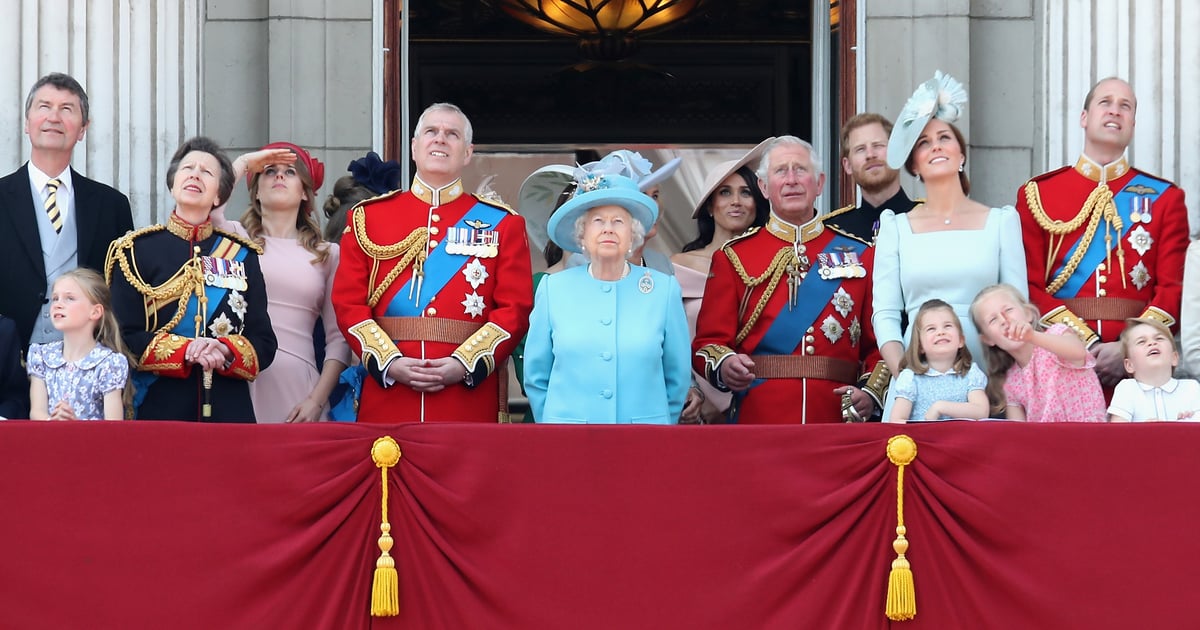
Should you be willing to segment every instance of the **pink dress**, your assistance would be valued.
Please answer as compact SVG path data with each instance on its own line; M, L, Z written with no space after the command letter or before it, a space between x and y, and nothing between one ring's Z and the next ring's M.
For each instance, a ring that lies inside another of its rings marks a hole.
M350 348L338 328L330 297L334 274L340 258L340 250L338 244L326 243L331 252L323 264L312 264L313 255L293 238L264 237L264 253L259 259L268 295L268 312L278 344L275 360L250 385L250 394L258 424L283 422L292 409L313 392L319 379L321 366L316 365L314 342L314 329L318 315L323 319L326 360L337 360L348 366L350 362ZM240 223L225 221L217 226L246 236L246 232ZM328 402L324 401L321 420L328 420Z
M1095 359L1089 354L1082 368L1063 363L1056 354L1036 346L1027 366L1015 364L1009 369L1004 388L1007 404L1024 407L1027 422L1105 422L1107 416L1105 399L1097 376L1094 370ZM1055 324L1045 331L1049 334L1058 335L1073 334L1065 324Z
M684 309L689 328L689 334L691 338L695 337L697 319L700 309L708 273L698 271L690 267L674 264L675 276L681 287ZM732 397L731 392L722 392L711 385L706 379L699 375L693 374L693 382L701 391L707 400L717 409L723 412L729 408Z

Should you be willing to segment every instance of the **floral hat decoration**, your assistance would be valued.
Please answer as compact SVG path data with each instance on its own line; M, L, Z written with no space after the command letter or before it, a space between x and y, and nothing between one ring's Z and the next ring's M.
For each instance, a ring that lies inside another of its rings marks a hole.
M933 78L919 85L904 106L895 124L888 143L887 160L889 167L897 169L902 168L907 160L917 139L928 122L934 117L951 124L957 121L964 112L968 94L962 84L951 76L938 70Z
M375 151L370 151L363 157L350 162L347 169L357 183L378 195L385 194L399 188L402 168L399 162L392 160L384 161Z
M572 174L576 187L575 195L550 216L547 228L550 238L564 250L578 253L582 251L575 237L575 223L579 216L596 207L614 205L624 208L647 229L657 221L658 209L656 202L642 191L639 184L651 170L650 162L635 152L621 150L611 153L600 160L576 167Z

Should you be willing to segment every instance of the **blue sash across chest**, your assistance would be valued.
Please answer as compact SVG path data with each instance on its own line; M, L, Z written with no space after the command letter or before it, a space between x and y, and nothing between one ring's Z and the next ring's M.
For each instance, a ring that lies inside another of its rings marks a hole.
M466 264L472 256L463 254L451 254L445 249L450 239L444 237L429 254L424 263L424 276L419 285L420 294L409 298L410 291L415 291L413 284L416 280L415 276L410 278L393 297L384 314L391 317L415 317L421 315L430 302ZM472 229L467 222L488 224L493 231L508 215L506 211L481 203L477 203L450 229Z
M1116 237L1118 243L1135 225L1131 218L1133 199L1148 198L1152 206L1169 187L1166 182L1144 174L1137 174L1119 192L1114 195L1113 202L1124 227L1124 231ZM1096 232L1073 274L1053 296L1060 298L1075 298L1086 282L1093 274L1098 266L1107 256L1109 251L1101 233L1102 227L1098 227ZM1064 264L1059 266L1051 277L1055 277L1062 272L1066 261L1070 259L1081 243L1077 240L1063 258ZM1150 190L1153 194L1143 194L1130 192L1130 188L1141 191Z

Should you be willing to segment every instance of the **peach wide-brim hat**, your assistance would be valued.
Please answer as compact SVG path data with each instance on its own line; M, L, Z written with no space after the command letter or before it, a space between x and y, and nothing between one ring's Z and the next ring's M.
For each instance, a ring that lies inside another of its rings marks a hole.
M756 167L765 149L776 137L771 137L762 141L741 158L720 163L714 166L708 173L702 185L703 194L699 197L699 201L692 214L693 219L697 218L711 196L721 184L726 179L744 166L750 166L752 170ZM757 186L757 181L747 182L751 186Z

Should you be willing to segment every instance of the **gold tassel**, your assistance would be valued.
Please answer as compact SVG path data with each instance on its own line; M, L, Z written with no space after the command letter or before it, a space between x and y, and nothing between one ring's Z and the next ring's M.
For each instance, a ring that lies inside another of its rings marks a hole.
M905 621L915 618L916 608L914 582L910 564L905 555L908 549L903 514L903 483L904 467L916 459L917 449L915 442L908 435L898 435L888 439L887 454L890 461L898 467L897 484L897 539L892 543L897 556L893 562L889 576L886 606L886 616L892 621Z
M399 615L398 590L398 576L394 559L389 555L394 543L390 533L391 528L388 518L388 469L395 466L400 460L401 453L397 443L389 436L384 436L374 442L371 452L372 459L381 471L381 535L378 541L381 554L377 561L373 579L371 602L371 616L377 617L394 616Z

